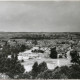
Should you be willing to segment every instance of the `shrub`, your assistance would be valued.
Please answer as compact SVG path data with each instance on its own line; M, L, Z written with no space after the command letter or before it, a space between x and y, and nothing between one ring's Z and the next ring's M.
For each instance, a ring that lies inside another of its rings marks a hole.
M21 61L22 62L24 62L23 58Z
M38 73L37 79L52 79L52 71L50 70L45 70L45 71L40 73L39 75Z
M32 77L29 73L26 73L22 74L18 74L20 75L16 78L19 79L30 79Z
M48 69L47 66L46 62L43 62L39 64L38 66L38 70L39 74L41 72L43 72Z
M62 58L62 55L59 55L59 58Z
M70 71L70 73L69 71L70 77L68 78L73 79L80 79L80 65L76 64L74 64L69 67Z
M44 53L44 51L43 50L39 50L35 49L36 50L32 50L32 52L37 53Z

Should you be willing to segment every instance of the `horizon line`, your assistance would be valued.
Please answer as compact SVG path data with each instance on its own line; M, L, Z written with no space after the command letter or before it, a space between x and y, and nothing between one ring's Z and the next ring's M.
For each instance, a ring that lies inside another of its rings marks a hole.
M52 32L49 31L37 31L39 32L31 31L27 32L29 31L0 31L1 32L9 32L13 33L14 32L27 33L68 33L66 32L71 33L75 33L73 32L80 33L77 31L70 31L72 32L68 31L64 31L62 32L63 31L58 32L60 31L56 32L52 31L54 32L50 31Z

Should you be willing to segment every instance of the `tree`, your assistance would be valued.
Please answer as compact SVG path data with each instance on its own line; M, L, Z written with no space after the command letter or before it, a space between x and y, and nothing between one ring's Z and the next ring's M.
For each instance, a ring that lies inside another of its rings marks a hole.
M20 50L21 52L25 51L26 47L25 45L21 45Z
M32 67L32 77L35 78L38 74L38 63L36 61Z
M8 71L6 71L7 75L11 78L15 78L13 77L22 73L24 73L25 69L24 69L23 65L20 65L22 64L18 61L14 61L16 60L12 59L7 63L9 63L7 67Z
M39 63L35 62L32 68L32 77L33 79L37 77L37 75L43 72L48 69L47 66L46 62L43 62L38 65L38 64Z
M51 50L50 57L53 58L57 58L57 54L56 47L52 48L51 49L50 52Z
M47 66L46 62L43 62L39 64L38 67L38 73L44 72L44 71L48 69Z
M4 43L6 44L4 45L1 52L4 54L5 54L6 57L11 54L10 45L8 43Z
M50 70L45 70L45 71L40 73L39 75L38 73L37 79L51 79L52 75L52 71Z
M70 54L72 59L71 62L76 63L80 62L79 61L79 53L75 50L71 51Z

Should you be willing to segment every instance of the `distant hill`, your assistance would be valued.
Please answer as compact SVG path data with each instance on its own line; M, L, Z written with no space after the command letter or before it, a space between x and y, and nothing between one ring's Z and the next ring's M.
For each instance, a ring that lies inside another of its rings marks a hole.
M70 38L76 39L80 39L80 32L0 32L0 39L72 39Z

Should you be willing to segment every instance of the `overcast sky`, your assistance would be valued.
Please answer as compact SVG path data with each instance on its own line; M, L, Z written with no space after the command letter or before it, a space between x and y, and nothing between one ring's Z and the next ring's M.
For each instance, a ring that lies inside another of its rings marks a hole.
M19 32L80 32L80 1L73 1L69 2L63 1L55 1L57 2L53 1L51 2L49 1L29 1L31 2L27 1L22 1L24 2L17 1L19 2L15 1L11 2L7 1L8 2L0 2L0 31Z

